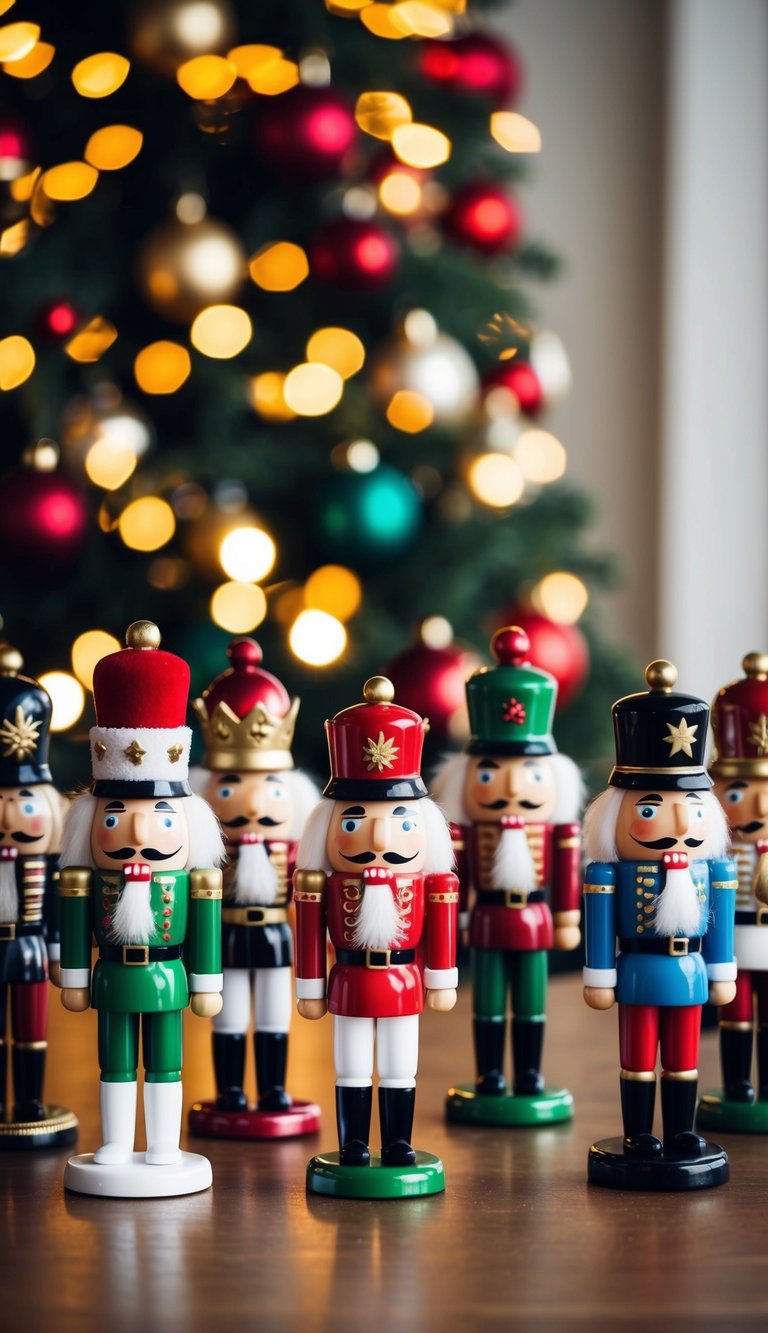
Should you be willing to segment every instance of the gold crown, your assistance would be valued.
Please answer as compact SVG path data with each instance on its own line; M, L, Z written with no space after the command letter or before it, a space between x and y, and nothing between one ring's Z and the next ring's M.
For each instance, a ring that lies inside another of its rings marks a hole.
M204 766L212 770L239 771L275 771L293 768L293 758L290 750L300 703L298 697L293 700L289 711L284 717L275 717L261 703L257 703L241 720L224 700L217 703L212 713L208 713L204 697L192 700L192 707L198 717L205 746Z

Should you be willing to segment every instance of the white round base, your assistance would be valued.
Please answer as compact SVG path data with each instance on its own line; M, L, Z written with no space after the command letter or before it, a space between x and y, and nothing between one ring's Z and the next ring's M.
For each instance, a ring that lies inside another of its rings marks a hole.
M133 1152L130 1161L115 1165L96 1164L92 1153L80 1154L70 1158L65 1169L64 1187L74 1192L105 1197L132 1198L153 1198L183 1195L205 1190L212 1185L212 1168L208 1159L199 1154L183 1152L179 1161L171 1165L160 1166L147 1164L144 1152Z

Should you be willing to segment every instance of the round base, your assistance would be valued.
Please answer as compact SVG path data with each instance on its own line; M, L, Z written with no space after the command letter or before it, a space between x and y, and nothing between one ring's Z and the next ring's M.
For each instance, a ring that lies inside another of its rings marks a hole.
M573 1096L567 1089L545 1088L543 1093L531 1096L506 1093L497 1096L478 1093L473 1084L465 1084L449 1089L446 1100L446 1117L449 1122L474 1125L515 1127L547 1125L571 1120L573 1116Z
M79 1123L76 1116L70 1111L59 1106L45 1106L46 1118L36 1121L8 1121L0 1120L0 1152L15 1151L29 1151L70 1146L77 1141Z
M625 1154L621 1136L596 1142L589 1150L588 1163L588 1179L591 1184L608 1188L641 1191L675 1192L707 1188L726 1183L729 1178L729 1163L725 1152L718 1144L709 1142L704 1156L692 1158L670 1153L654 1158L644 1158Z
M312 1158L307 1166L306 1187L309 1192L340 1198L375 1199L396 1199L420 1197L444 1192L445 1186L444 1168L440 1159L429 1153L417 1152L415 1166L394 1167L382 1166L380 1154L371 1153L371 1167L354 1167L340 1165L338 1152L329 1152Z
M752 1103L736 1102L725 1097L722 1089L715 1089L704 1093L700 1099L697 1111L697 1126L700 1131L725 1132L752 1134L768 1134L768 1101L756 1101Z
M320 1129L321 1113L319 1105L309 1102L295 1101L289 1110L281 1112L261 1111L255 1108L244 1111L229 1112L218 1109L213 1100L195 1103L190 1110L188 1123L190 1132L204 1137L245 1140L292 1138L314 1134Z
M102 1165L94 1163L94 1154L81 1154L69 1159L64 1176L65 1188L77 1193L107 1197L130 1198L157 1198L195 1193L209 1188L212 1183L212 1169L208 1159L197 1154L183 1152L178 1163L166 1166L147 1165L143 1152L133 1152L129 1161L118 1165Z

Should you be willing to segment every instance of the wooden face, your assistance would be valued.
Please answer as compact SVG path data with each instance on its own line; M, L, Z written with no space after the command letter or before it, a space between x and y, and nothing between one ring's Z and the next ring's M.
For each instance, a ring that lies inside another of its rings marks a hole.
M189 857L189 833L183 798L129 799L98 798L91 833L91 847L94 864L97 868L119 870L126 864L148 862L156 871L184 869Z
M616 847L620 860L661 860L665 852L675 851L686 853L693 859L702 854L699 850L709 835L709 821L705 792L658 792L650 789L646 791L625 791L619 811L616 830Z
M238 843L244 832L258 833L267 838L285 838L293 815L293 800L290 788L280 773L215 773L211 772L202 793L220 820L225 839L228 843Z
M738 841L753 843L768 837L768 778L742 779L728 779L716 778L714 790L718 800L724 811L733 836Z
M391 870L413 873L423 870L427 848L425 824L419 809L420 801L409 798L392 801L370 801L365 803L342 801L335 801L328 834L326 848L330 864L334 870L361 871L368 867L387 868Z
M547 756L534 757L526 756L505 757L504 756L470 756L465 781L463 799L466 815L472 822L498 822L505 816L517 816L532 824L548 822L554 813L557 797L554 774Z
M16 848L19 854L42 854L52 850L51 844L54 827L53 813L49 802L40 785L22 787L0 788L0 846L8 846Z

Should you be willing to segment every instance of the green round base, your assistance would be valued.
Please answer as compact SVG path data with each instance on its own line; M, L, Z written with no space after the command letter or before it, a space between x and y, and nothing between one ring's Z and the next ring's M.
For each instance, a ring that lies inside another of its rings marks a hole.
M722 1089L714 1089L704 1093L699 1101L696 1122L699 1131L726 1132L750 1134L768 1134L768 1101L756 1101L752 1103L737 1102L724 1097Z
M546 1088L542 1094L529 1096L506 1093L499 1095L479 1094L473 1084L465 1084L449 1089L446 1100L446 1117L449 1122L472 1125L518 1127L548 1125L570 1121L573 1116L573 1096L567 1089Z
M382 1166L380 1154L371 1154L371 1167L342 1166L339 1162L339 1152L330 1152L314 1156L307 1165L306 1186L308 1192L340 1198L377 1199L397 1199L421 1197L443 1192L445 1188L444 1168L440 1159L429 1153L417 1152L415 1166L395 1167Z

